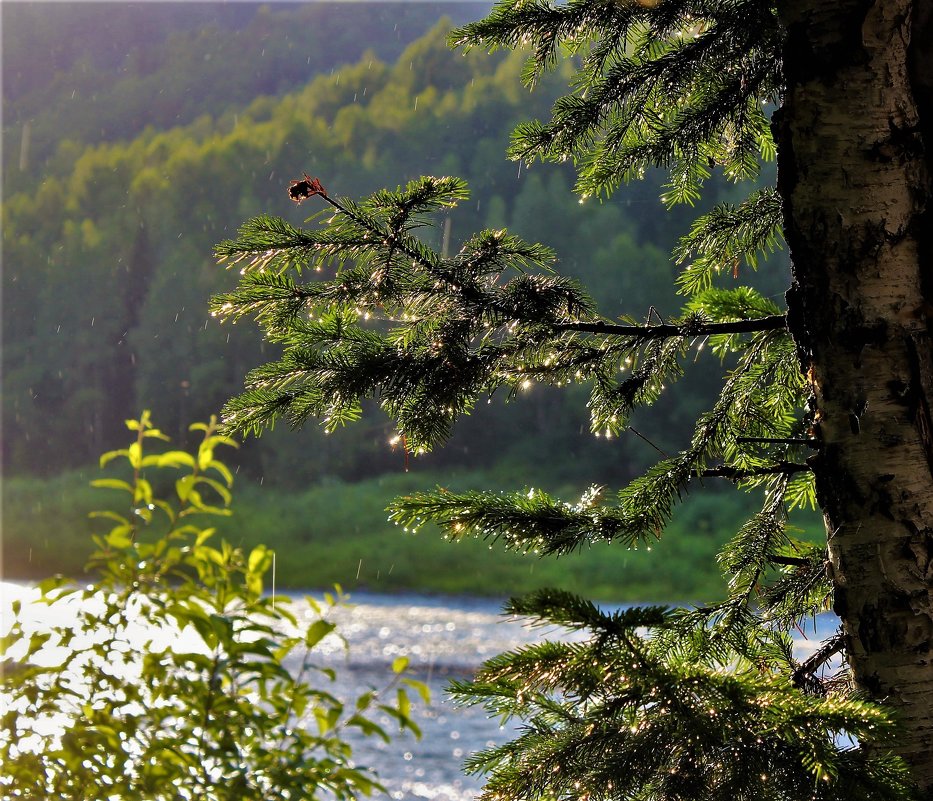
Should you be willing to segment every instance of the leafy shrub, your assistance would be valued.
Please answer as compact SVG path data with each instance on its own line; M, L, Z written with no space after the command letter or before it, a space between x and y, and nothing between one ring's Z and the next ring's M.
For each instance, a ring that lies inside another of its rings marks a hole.
M14 601L12 627L2 640L0 687L6 708L0 720L1 791L4 798L118 799L235 799L352 798L381 788L371 771L353 766L346 734L351 727L388 741L391 735L373 719L388 714L402 727L419 733L410 715L409 688L427 698L426 687L404 676L405 660L396 660L387 688L365 692L347 705L326 689L335 672L314 662L323 639L336 635L327 610L341 599L328 596L324 606L309 598L310 613L298 612L288 598L263 596L263 577L272 563L272 553L262 545L245 552L226 543L209 545L215 529L201 526L205 517L230 514L232 474L214 454L218 446L236 444L215 432L215 423L195 425L204 435L196 452L147 453L143 445L167 438L151 424L148 412L126 425L137 434L128 448L103 454L100 463L127 462L129 478L106 477L92 483L130 495L129 514L108 510L95 515L111 524L107 533L93 537L97 547L89 566L98 578L83 589L56 578L40 583L38 602L49 607L40 626L20 601ZM164 484L147 476L173 470L174 486L164 497L153 488ZM392 704L380 699L391 688Z

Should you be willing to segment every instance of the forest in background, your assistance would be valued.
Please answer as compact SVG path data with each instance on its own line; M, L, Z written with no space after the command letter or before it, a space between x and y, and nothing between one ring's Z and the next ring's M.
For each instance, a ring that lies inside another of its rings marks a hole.
M99 492L85 489L99 454L124 442L123 421L150 407L158 427L183 441L189 423L206 419L237 391L246 369L268 360L255 329L217 325L207 314L207 298L236 281L213 261L212 247L251 215L267 211L299 224L317 209L290 203L285 188L306 171L320 178L331 194L355 197L426 174L458 174L470 183L471 199L440 222L435 237L448 229L450 249L481 227L503 228L556 249L560 271L581 278L607 315L675 312L670 252L696 210L665 210L652 175L604 203L579 204L570 166L523 168L504 159L510 131L521 120L546 116L568 73L552 76L532 94L520 86L521 55L451 52L444 41L450 24L480 17L486 7L476 4L120 5L3 4L3 364L4 562L7 575L40 575L81 564L86 512L106 505ZM690 422L706 396L710 364L700 364L688 378L693 391L665 400L619 442L590 434L584 393L535 390L509 403L498 397L462 424L446 448L411 461L388 444L393 427L378 415L326 437L321 429L276 432L245 444L238 454L242 498L232 522L238 538L289 550L289 567L281 581L297 587L338 581L380 589L419 588L438 591L507 593L545 584L569 584L604 598L651 600L696 597L716 591L716 577L696 574L742 514L734 498L689 505L677 525L689 536L666 538L663 557L593 551L552 564L488 554L482 542L449 547L438 538L394 536L381 511L392 494L435 485L519 487L533 485L573 494L592 479L621 484L663 450L674 450L688 438ZM758 274L736 276L776 295L786 283L784 261L778 258ZM730 199L732 187L717 184L704 200L710 204Z

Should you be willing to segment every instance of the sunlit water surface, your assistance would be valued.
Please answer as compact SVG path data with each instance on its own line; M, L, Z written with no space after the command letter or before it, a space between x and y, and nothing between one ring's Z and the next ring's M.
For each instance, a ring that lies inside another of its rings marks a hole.
M386 744L376 738L360 739L354 743L355 762L375 769L394 799L434 799L438 801L464 801L473 797L481 787L481 778L464 776L459 766L469 753L505 741L512 731L487 718L482 708L454 706L444 693L450 679L468 677L483 661L503 651L556 634L552 631L528 628L519 621L501 616L501 602L474 598L435 598L418 595L391 596L360 593L352 595L350 606L336 609L331 615L350 648L346 649L332 637L322 642L321 660L337 668L337 681L332 690L339 696L351 698L368 689L384 687L391 678L391 662L401 655L410 658L410 677L426 682L432 691L431 705L416 705L413 714L424 735L417 741L409 733ZM26 599L35 592L22 585L0 582L0 633L9 627L10 602L15 598ZM819 621L816 631L802 632L797 643L802 657L817 647L820 640L831 633L836 623L829 618ZM50 609L35 605L32 627L40 631ZM312 612L298 595L292 610L311 617Z

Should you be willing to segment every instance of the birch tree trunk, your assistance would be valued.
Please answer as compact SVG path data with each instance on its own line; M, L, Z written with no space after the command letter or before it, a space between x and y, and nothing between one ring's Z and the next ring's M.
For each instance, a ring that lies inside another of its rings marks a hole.
M789 324L813 391L814 434L820 444L812 462L826 523L836 610L843 622L848 658L857 681L872 697L897 709L903 728L897 744L925 798L933 798L933 369L931 326L933 319L933 110L933 27L930 23L932 0L778 0L787 35L784 53L786 100L774 123L779 146L779 182L795 279L787 298Z

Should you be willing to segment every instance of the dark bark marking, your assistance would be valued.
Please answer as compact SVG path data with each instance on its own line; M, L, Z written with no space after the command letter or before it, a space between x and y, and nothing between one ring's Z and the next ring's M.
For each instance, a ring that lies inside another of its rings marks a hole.
M922 342L918 342L919 335L906 337L907 352L912 374L916 378L911 382L912 390L910 394L913 400L911 411L931 475L933 475L933 416L931 416L930 397L933 390L933 361L930 350L928 337L924 336Z
M920 136L924 154L926 199L924 209L918 220L917 235L921 268L920 272L923 295L927 301L926 308L917 311L926 320L928 332L933 336L933 315L930 308L933 304L933 201L930 196L933 189L933 117L933 4L925 1L912 3L913 16L910 22L910 40L907 59L908 75L917 108Z
M868 653L874 653L897 650L909 643L909 628L904 613L912 614L908 596L900 592L895 595L889 594L877 604L865 604L862 608L858 626L858 639ZM887 600L897 598L898 604ZM878 621L884 621L882 626Z
M883 700L887 695L879 678L876 673L869 675L860 677L859 682L874 699Z
M895 518L892 512L895 500L883 485L877 482L872 488L874 499L872 504L868 507L870 512L879 514L886 519L893 521Z
M921 591L925 593L933 572L933 532L926 528L920 528L911 520L906 520L905 524L910 533L908 547L912 556L918 567L918 576L924 585Z
M925 132L925 140L930 143L929 136L933 130L933 64L933 7L927 2L914 2L912 9L912 18L910 22L910 39L907 62L911 86L920 114L921 129Z
M832 26L838 33L832 41L820 47L814 47L811 26L813 21L808 17L797 19L787 26L784 48L785 66L805 65L806 78L831 81L838 72L852 65L867 64L869 57L864 48L863 29L865 19L873 5L873 0L863 0L850 4L832 3ZM801 83L800 76L785 67L785 76L789 86Z
M889 117L888 121L889 131L888 136L872 145L867 152L870 160L882 163L892 163L905 164L923 156L924 150L924 144L917 125L903 125L897 120Z

